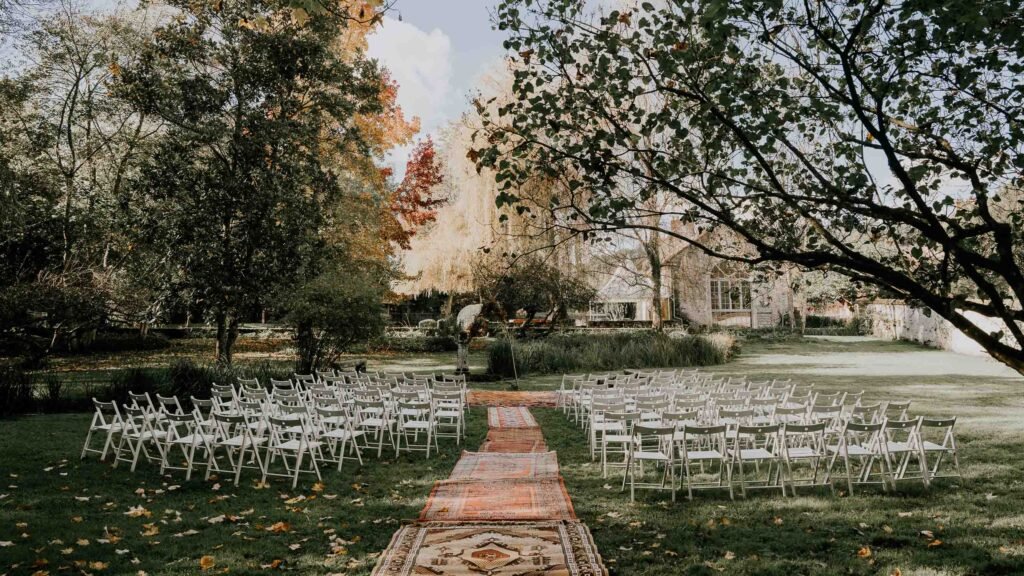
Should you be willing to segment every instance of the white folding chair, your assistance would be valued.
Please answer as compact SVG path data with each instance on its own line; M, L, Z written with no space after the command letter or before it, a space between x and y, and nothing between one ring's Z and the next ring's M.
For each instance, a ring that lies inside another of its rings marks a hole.
M391 417L383 400L372 400L357 397L354 401L353 415L355 419L355 429L366 433L365 438L375 437L377 444L377 457L380 458L382 454L384 437L385 433L389 437L389 441L394 449L395 440L391 423Z
M734 494L731 472L732 468L727 457L727 425L701 426L684 424L681 431L675 434L677 449L681 457L682 477L686 484L688 500L693 500L693 490L727 488L731 500ZM708 479L708 468L714 469L717 464L717 475L713 475L714 479ZM698 471L693 470L696 465Z
M263 426L253 431L248 417L243 413L226 414L215 411L211 413L211 429L212 437L209 446L205 479L209 479L211 473L230 472L234 474L233 484L237 487L243 467L259 470L261 474L266 470L259 448L268 441L263 434ZM221 451L226 457L230 467L222 467L217 458Z
M113 402L101 402L93 397L94 411L80 457L83 460L88 452L99 453L101 460L105 460L108 451L113 445L114 440L124 431L124 422L117 405ZM102 434L104 440L102 449L92 448L90 444L94 433Z
M397 403L396 420L396 441L395 446L396 454L400 454L403 449L408 452L420 451L425 453L425 457L429 459L432 442L436 445L436 438L433 433L435 426L431 404L427 402L403 400Z
M114 468L118 466L119 462L131 462L130 471L135 471L140 455L144 454L148 462L163 461L163 447L162 443L167 432L160 428L160 423L151 413L141 406L124 406L123 411L124 415L122 432L115 453ZM149 450L150 445L156 450L156 454L151 454ZM132 457L127 458L126 453Z
M430 400L434 414L435 426L434 434L436 438L455 438L457 446L460 442L465 433L465 426L464 417L465 411L463 397L460 391L456 390L448 392L435 390L430 393Z
M353 458L348 455L354 453L354 457L362 466L362 460L358 440L365 432L354 429L353 420L345 406L339 403L335 405L321 405L316 407L316 411L320 428L319 439L328 445L328 456L324 456L324 462L337 462L337 471L341 471L344 460Z
M733 481L739 484L741 495L745 497L748 489L780 489L785 497L784 486L782 480L779 435L780 426L776 424L769 425L737 426L729 454L731 460ZM756 476L752 479L748 477L747 472L751 463L754 467ZM760 469L763 464L768 464L763 478L760 476Z
M781 451L786 471L786 477L783 483L783 492L788 481L792 495L796 496L796 486L828 486L834 494L834 488L827 474L827 468L830 456L825 439L827 422L817 422L812 424L784 424L781 435L782 447ZM797 479L793 472L794 464L807 463L809 467L809 477Z
M320 441L316 439L315 429L310 425L308 417L303 413L293 413L289 415L298 417L272 416L267 417L268 436L263 460L264 464L261 482L265 482L269 476L292 478L292 489L297 486L299 474L304 472L315 474L318 481L322 479L317 461L322 455ZM284 472L271 471L272 466L279 457L284 467ZM303 468L304 461L308 464L308 468Z
M920 426L920 439L926 462L926 468L929 479L953 477L962 479L958 456L958 445L954 432L956 417L944 419L922 418ZM953 461L953 473L941 474L939 469L943 459L947 456ZM931 438L930 433L934 431L942 438Z
M675 471L673 441L675 426L653 425L636 423L633 430L633 442L628 453L624 472L622 490L629 482L631 502L635 500L635 488L642 488L671 491L673 502L676 496ZM649 464L653 468L656 478L660 469L660 480L646 481L645 464Z
M884 490L888 491L889 477L888 463L883 446L883 422L874 423L847 421L835 444L829 444L828 449L832 456L829 462L828 475L830 480L836 464L841 457L843 463L847 488L851 496L854 492L854 484L880 484ZM854 475L854 468L851 464L851 457L860 467ZM875 470L876 463L879 468Z
M186 470L186 481L190 479L195 465L195 458L197 450L207 451L214 438L213 434L206 432L194 413L169 413L165 415L166 429L167 434L164 439L164 448L162 453L161 474L169 470ZM183 460L183 465L172 464L172 455L177 450Z
M918 417L910 420L886 420L883 427L884 441L882 445L884 450L888 468L891 472L890 479L895 490L896 481L907 480L920 480L925 488L929 487L929 476L920 434L922 418Z
M633 427L641 418L641 412L605 412L604 416L605 422L616 422L620 424L618 428L622 432L611 432L601 435L601 455L602 477L607 478L609 467L622 467L626 465L627 457L633 442ZM608 454L621 455L621 462L617 463L609 462Z

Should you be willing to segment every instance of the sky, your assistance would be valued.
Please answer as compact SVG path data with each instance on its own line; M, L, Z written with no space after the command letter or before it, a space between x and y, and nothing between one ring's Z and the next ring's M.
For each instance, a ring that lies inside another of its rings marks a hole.
M369 39L369 54L389 70L399 85L398 102L407 116L420 117L421 131L417 138L436 136L442 127L469 108L469 96L481 74L501 63L504 35L492 29L490 13L497 0L397 0L394 10L386 16L382 25ZM403 173L410 146L394 151L389 160L399 176Z
M387 68L400 86L398 100L407 117L420 117L421 130L416 139L437 135L439 129L468 109L470 94L478 77L489 68L501 64L504 35L492 29L490 13L498 0L395 0L394 9L387 14L381 27L369 37L369 54ZM411 150L412 144L394 151L387 160L399 178L404 174L406 161ZM119 4L133 5L135 0L84 0L83 5L94 11L111 10ZM11 47L0 41L0 58L8 59L13 56Z

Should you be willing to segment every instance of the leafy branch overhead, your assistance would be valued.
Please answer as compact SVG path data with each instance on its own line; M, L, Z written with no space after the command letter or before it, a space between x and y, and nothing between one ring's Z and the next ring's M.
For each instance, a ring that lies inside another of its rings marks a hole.
M510 34L504 46L514 54L512 99L477 103L485 125L484 144L470 152L480 168L493 168L501 185L500 204L517 204L519 187L539 173L560 182L551 205L580 234L619 228L647 229L682 238L719 257L767 266L784 262L840 273L936 311L1005 364L1024 371L1024 208L1021 204L1024 97L1017 82L1024 69L1024 44L1018 31L1024 15L1016 2L939 1L739 2L703 1L647 2L598 13L570 0L504 0L495 11L496 25ZM714 244L704 232L727 227L746 242L743 250ZM675 197L672 207L651 212L643 204L657 193ZM692 225L676 228L665 224L675 219Z

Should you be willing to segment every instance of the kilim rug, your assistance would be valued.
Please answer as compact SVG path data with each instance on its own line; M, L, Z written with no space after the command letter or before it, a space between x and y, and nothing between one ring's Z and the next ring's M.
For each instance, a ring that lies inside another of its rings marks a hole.
M468 395L468 405L475 406L516 407L520 406L529 407L555 407L557 402L557 393L548 391L499 391L469 390Z
M456 480L437 482L420 516L420 521L474 521L565 520L576 519L572 505L561 478L546 479L502 480L483 482Z
M556 452L516 453L464 452L455 466L450 478L454 480L466 480L485 481L505 479L557 478L559 473Z
M414 576L418 575L451 576L483 575L490 576L603 576L607 575L587 528L579 522L531 522L527 523L480 523L455 525L439 523L428 523L403 527L395 535L388 549L381 558L372 576Z
M527 407L490 407L488 410L488 427L493 428L534 428L538 426L536 421Z
M485 440L479 451L483 452L499 452L514 453L547 452L548 449L544 441L540 428L508 428L506 429L490 429Z

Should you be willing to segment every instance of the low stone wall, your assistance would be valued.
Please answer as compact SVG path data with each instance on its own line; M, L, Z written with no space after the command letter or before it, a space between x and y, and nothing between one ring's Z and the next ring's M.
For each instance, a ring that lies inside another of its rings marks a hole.
M900 303L878 303L868 305L864 310L871 319L872 336L885 339L897 339L913 341L937 348L970 355L987 355L984 349L945 319L928 309L910 306ZM1005 326L999 321L981 316L972 312L966 312L965 316L975 323L991 332L1000 330Z

